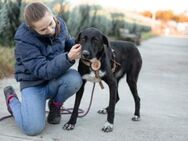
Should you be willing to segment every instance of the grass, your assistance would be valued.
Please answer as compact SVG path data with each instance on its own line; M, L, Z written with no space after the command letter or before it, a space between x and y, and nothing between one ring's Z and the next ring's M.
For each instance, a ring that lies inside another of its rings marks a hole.
M15 62L14 55L14 48L4 47L0 46L0 55L1 53L0 58L0 79L7 78L5 77L10 77L14 72L14 66Z
M141 38L142 36L142 41L152 38L157 36L155 33L151 32L144 32L143 34L142 32Z

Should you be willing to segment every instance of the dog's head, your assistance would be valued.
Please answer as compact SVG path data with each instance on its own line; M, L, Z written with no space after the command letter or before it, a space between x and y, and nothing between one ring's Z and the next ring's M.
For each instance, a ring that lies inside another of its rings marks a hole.
M89 60L95 58L99 59L102 55L104 53L105 47L109 47L109 43L107 37L97 29L95 28L88 28L79 33L77 37L76 42L77 43L81 44L82 48L82 52L81 57L82 59L86 59Z

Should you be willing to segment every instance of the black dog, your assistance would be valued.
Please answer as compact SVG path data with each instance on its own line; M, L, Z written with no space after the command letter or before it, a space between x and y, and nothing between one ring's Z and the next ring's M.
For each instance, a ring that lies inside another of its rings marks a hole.
M69 130L73 129L76 123L78 115L78 111L84 90L84 87L87 80L92 81L96 81L100 82L100 79L104 81L108 84L110 92L110 99L108 107L98 111L102 114L107 113L107 121L102 129L105 132L111 132L113 129L114 116L115 106L119 100L118 87L119 81L126 73L127 77L127 82L133 95L135 103L135 110L134 117L131 119L134 121L138 121L140 118L140 99L137 92L137 81L138 77L142 64L142 59L140 54L138 50L135 45L129 42L121 41L113 41L109 43L107 37L100 32L100 31L95 28L87 28L78 35L77 41L82 47L82 54L81 58L79 62L78 70L83 78L83 84L79 91L77 92L75 102L74 109L69 122L64 125L64 129Z

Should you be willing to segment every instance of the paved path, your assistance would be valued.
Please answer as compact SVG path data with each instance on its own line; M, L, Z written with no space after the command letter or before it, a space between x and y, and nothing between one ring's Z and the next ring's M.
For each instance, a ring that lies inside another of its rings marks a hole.
M121 81L119 89L120 93L120 100L116 107L115 124L113 133L104 133L100 130L106 120L106 116L97 114L97 110L107 105L108 101L108 90L105 84L105 90L101 90L97 84L92 107L88 115L82 119L79 119L74 131L68 131L62 130L62 126L68 121L70 115L63 115L61 125L51 125L47 124L46 128L42 134L34 137L29 137L23 134L16 126L12 118L0 122L0 140L3 141L75 141L141 141L187 141L188 139L188 83L188 38L162 37L157 37L144 42L139 49L143 58L143 66L138 83L138 88L141 99L141 110L142 120L139 122L133 122L130 120L133 114L134 105L132 96L127 86L125 78ZM11 84L15 87L18 93L19 87L13 78L0 81L0 117L8 114L6 107L2 90L4 86ZM91 90L91 83L88 83L81 106L84 110L88 106ZM65 107L72 107L74 100L74 96L65 103Z

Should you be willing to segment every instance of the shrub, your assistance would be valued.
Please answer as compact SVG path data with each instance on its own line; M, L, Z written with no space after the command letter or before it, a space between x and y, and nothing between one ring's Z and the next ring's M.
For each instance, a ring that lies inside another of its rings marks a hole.
M14 57L14 50L13 48L5 47L0 47L0 55L1 53L0 58L0 79L7 77L8 77L14 73L14 66L15 62Z
M102 11L102 7L101 7L97 5L90 6L88 5L81 5L74 8L74 9L69 12L69 17L67 20L67 25L71 35L75 36L77 33L81 31L85 28L90 27L95 27L102 31L103 33L108 34L111 30L111 22L107 15Z
M18 26L19 26L20 22L19 18L20 14L21 0L14 1L14 2L10 0L5 0L0 2L0 20L0 44L4 46L13 46L13 41L14 35Z

